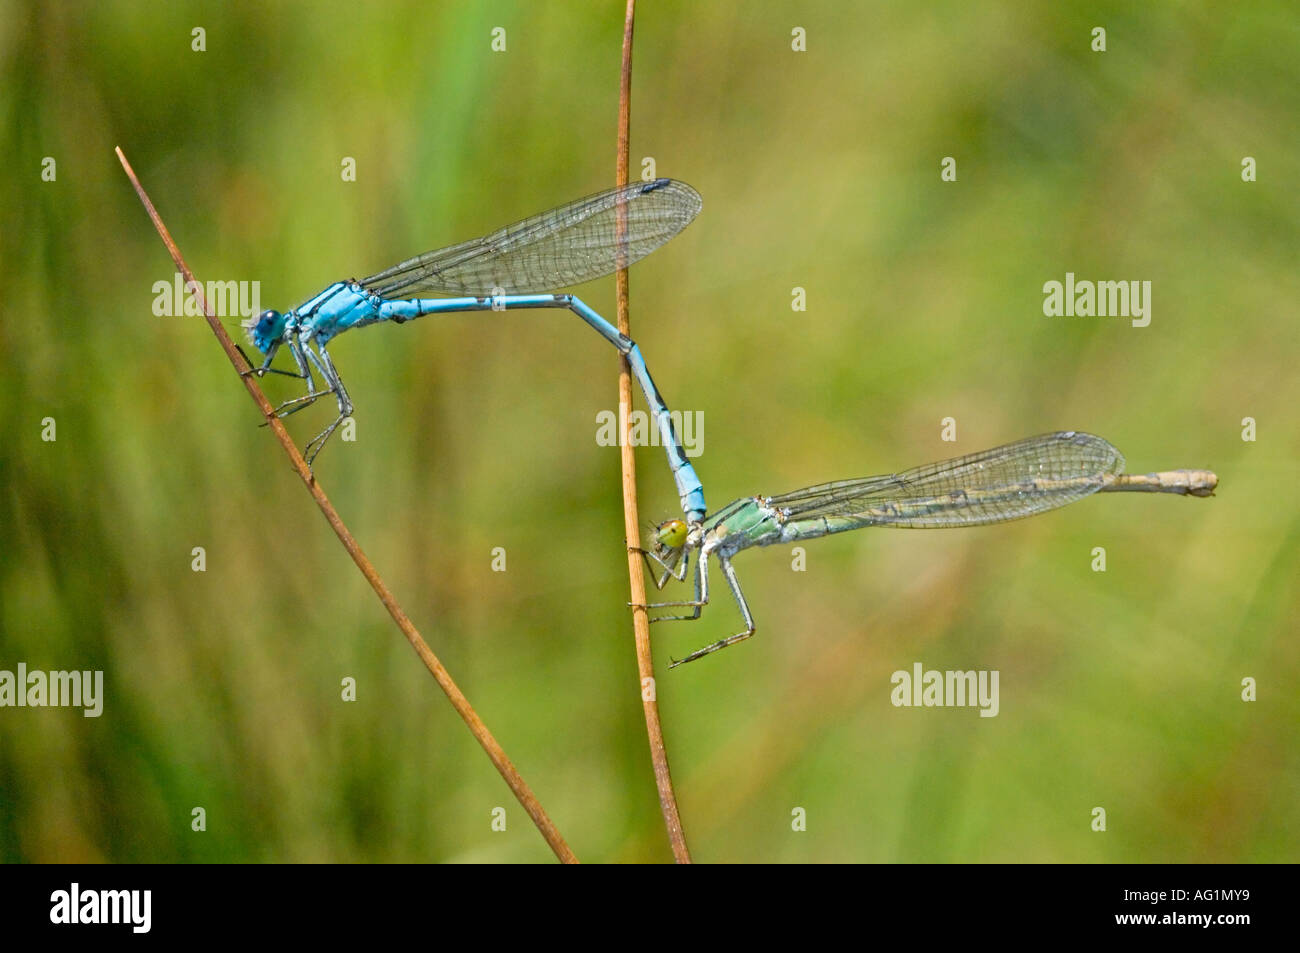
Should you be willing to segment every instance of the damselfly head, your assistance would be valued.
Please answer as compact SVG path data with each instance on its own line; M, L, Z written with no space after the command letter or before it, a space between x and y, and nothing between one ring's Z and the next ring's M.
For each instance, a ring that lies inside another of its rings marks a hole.
M272 345L279 343L283 337L287 321L286 315L274 310L266 310L255 318L250 318L242 323L249 342L264 354L268 352Z
M689 532L688 524L680 518L672 518L661 522L657 526L654 533L654 543L657 555L680 550L685 546Z

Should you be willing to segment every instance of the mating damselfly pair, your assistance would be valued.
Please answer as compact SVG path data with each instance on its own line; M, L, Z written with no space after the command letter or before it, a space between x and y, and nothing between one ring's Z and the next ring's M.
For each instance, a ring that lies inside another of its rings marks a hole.
M673 664L694 660L754 635L755 624L730 561L745 548L792 542L870 526L929 528L974 526L1016 519L1052 510L1099 492L1159 492L1198 496L1212 495L1218 477L1203 469L1125 475L1123 454L1102 438L1072 431L1052 433L895 474L817 485L777 496L742 498L708 516L701 484L676 435L667 406L655 386L638 346L575 296L554 290L605 276L644 257L687 227L701 208L700 196L683 182L659 179L596 194L529 218L489 235L415 257L367 278L336 282L291 312L266 311L248 325L249 339L266 357L254 373L267 373L280 346L289 348L309 393L281 404L276 414L288 415L329 394L338 400L338 418L306 445L308 465L354 407L326 348L332 339L347 329L383 322L401 323L424 315L474 311L549 308L569 308L626 356L654 414L686 516L659 524L644 555L661 591L671 579L684 580L695 550L694 599L650 604L647 608L690 608L690 614L662 616L651 621L697 620L709 599L708 562L716 560L741 611L745 630L705 646ZM426 299L425 293L457 296ZM313 369L326 386L318 390Z

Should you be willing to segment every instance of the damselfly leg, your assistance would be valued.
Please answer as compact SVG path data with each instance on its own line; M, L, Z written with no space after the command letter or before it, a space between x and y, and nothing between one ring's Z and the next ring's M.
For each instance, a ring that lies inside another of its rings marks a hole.
M665 621L692 621L700 618L702 607L708 604L709 596L707 555L701 555L696 564L694 575L695 599L687 601L669 601L645 604L642 608L648 609L675 608L693 608L693 614L689 615L655 617L650 619L650 623Z
M308 357L315 365L330 386L330 390L322 393L332 393L337 397L339 412L335 420L304 447L304 455L309 468L329 438L335 431L353 413L353 406L346 390L324 346L320 344L315 352L306 344L304 349Z
M733 595L736 600L746 626L744 631L718 641L695 651L680 660L672 660L669 667L673 668L725 648L749 638L755 634L756 627L746 601L740 588L733 566L728 558L719 556L719 563ZM700 607L697 606L695 619L699 617ZM707 602L707 586L706 586L704 602Z

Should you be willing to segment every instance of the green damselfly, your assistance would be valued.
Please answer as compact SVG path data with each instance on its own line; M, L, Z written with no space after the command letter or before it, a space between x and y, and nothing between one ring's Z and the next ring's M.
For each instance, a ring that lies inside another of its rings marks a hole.
M1218 482L1216 474L1206 470L1181 470L1132 475L1122 473L1126 461L1120 451L1099 436L1070 431L1040 435L992 449L892 474L818 485L775 496L742 498L696 523L673 518L657 525L648 550L642 550L659 590L671 579L685 580L692 550L697 550L693 600L649 604L647 608L690 608L692 614L658 617L651 621L697 620L709 599L708 570L710 560L715 558L739 607L746 630L696 650L671 666L694 660L752 636L756 628L730 559L749 547L789 543L865 527L939 528L982 525L1027 517L1069 504L1098 492L1157 492L1210 497Z

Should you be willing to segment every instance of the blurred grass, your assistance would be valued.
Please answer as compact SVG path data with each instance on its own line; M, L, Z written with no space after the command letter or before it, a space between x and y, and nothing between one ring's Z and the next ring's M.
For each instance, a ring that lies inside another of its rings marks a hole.
M715 508L735 497L900 468L1056 428L1100 432L1127 453L1131 470L1213 466L1223 485L1213 501L1107 497L1025 523L954 533L860 533L813 543L804 574L778 549L737 561L761 630L748 644L660 678L661 704L688 835L700 860L1294 861L1297 855L1297 568L1297 208L1300 21L1292 4L810 5L655 3L637 19L632 152L704 194L700 220L632 272L633 329L672 408L704 411L704 456L696 460ZM123 146L201 279L261 280L263 307L291 307L326 284L495 227L611 183L622 5L54 4L0 2L0 112L6 157L0 279L3 523L0 557L0 668L103 668L109 697L99 720L60 710L0 710L0 857L8 861L546 860L550 854L315 514L200 321L152 316L153 282L170 278L169 262L111 154ZM595 414L615 406L616 356L566 314L455 316L343 337L333 350L358 406L356 443L333 443L319 472L341 513L584 860L667 860L639 708L628 624L616 450L595 445ZM888 675L912 665L1001 670L1002 714L892 708ZM1043 318L1041 286L1064 275L1153 281L1153 323ZM725 597L695 626L655 628L661 659L730 633L738 620ZM658 448L639 453L645 517L672 515L676 499ZM581 289L592 306L612 314L612 281ZM1092 26L1108 27L1108 53L1088 51ZM1237 700L1244 676L1260 679L1258 703ZM1092 546L1107 547L1109 572L1088 571ZM958 182L939 182L939 159L957 157ZM1240 182L1242 156L1259 159L1259 182ZM958 445L937 439L945 416L958 418ZM358 702L339 704L341 678L358 679ZM808 29L808 53L789 52L793 25ZM1087 828L1096 805L1109 811L1108 835ZM789 832L793 807L809 810L808 832ZM208 832L188 830L193 806L208 810ZM808 312L790 311L792 287L807 288ZM58 160L57 182L39 181L42 157ZM340 181L342 157L356 157L358 182ZM507 29L507 53L490 52L490 30ZM508 808L508 832L488 828L496 805ZM1240 440L1242 417L1259 421L1258 442ZM190 572L192 547L206 547L207 572ZM493 547L505 547L508 572L490 572ZM45 416L57 420L57 443L38 439ZM206 29L207 52L190 52L193 27Z

